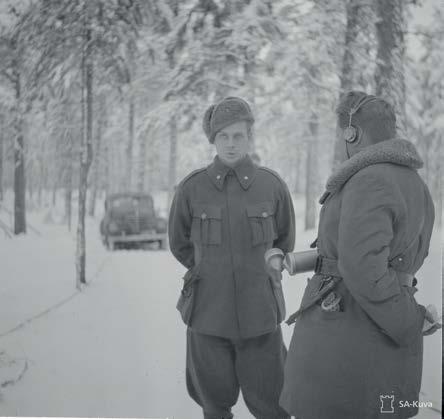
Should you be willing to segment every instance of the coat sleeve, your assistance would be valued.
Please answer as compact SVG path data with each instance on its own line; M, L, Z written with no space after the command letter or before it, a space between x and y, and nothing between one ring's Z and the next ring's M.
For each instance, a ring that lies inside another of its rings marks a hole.
M346 286L356 301L381 330L400 346L407 346L422 330L425 308L417 303L413 296L414 288L401 286L393 269L389 267L390 245L394 235L394 223L400 210L394 192L385 180L367 172L365 178L359 174L354 176L344 187L338 235L338 267Z
M295 244L295 215L291 196L287 187L282 180L282 184L280 196L277 207L276 216L277 238L273 243L273 247L281 249L285 253L292 252Z
M192 217L186 197L181 184L180 184L175 194L171 207L169 216L168 231L170 248L173 254L180 263L189 269L194 265L194 246L190 240L190 236Z

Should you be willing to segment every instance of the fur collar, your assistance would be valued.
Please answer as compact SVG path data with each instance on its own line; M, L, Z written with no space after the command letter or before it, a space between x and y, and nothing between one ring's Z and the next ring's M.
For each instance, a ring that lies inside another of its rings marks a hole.
M339 191L348 180L359 171L371 165L382 163L392 163L409 167L417 170L423 166L423 162L413 144L405 139L396 138L375 144L364 149L347 160L338 167L328 180L326 186L326 190L319 202L323 204L328 196Z

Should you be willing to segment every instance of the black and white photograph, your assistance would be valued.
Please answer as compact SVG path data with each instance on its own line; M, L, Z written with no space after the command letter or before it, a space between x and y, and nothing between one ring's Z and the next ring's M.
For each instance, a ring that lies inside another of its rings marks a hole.
M438 419L442 418L443 205L444 61L444 0L0 0L0 417L195 419Z

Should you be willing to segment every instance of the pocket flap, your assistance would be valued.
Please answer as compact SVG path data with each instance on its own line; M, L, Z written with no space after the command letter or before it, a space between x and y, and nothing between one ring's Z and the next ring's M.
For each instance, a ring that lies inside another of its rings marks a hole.
M193 207L193 217L197 218L206 219L206 218L211 219L220 219L222 218L221 213L221 207L217 206L214 206L206 204L195 204Z
M247 213L248 217L251 217L266 218L273 215L275 212L274 208L271 202L263 202L261 203L255 204L247 206Z

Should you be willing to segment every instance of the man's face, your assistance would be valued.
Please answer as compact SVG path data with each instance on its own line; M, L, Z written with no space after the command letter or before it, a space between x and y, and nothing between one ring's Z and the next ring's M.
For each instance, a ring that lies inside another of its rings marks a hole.
M249 132L247 122L241 121L232 124L219 131L216 135L214 143L219 157L223 162L229 166L233 166L238 162L245 157L249 150L250 144Z

